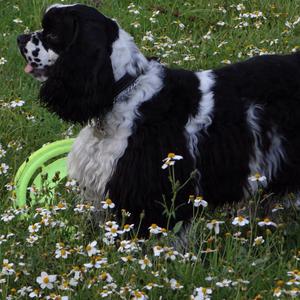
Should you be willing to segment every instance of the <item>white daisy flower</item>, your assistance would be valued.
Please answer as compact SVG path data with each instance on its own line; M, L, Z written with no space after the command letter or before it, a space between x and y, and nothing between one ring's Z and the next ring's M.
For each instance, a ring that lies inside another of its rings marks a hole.
M88 256L92 256L98 253L100 251L96 248L97 242L98 241L93 241L93 242L88 244L86 247L86 251L88 255Z
M262 221L258 222L258 225L261 227L268 226L272 226L277 227L277 224L273 222L268 218L266 218Z
M258 246L264 243L264 240L262 236L259 236L255 238L254 241L253 246Z
M37 277L36 282L39 283L41 288L43 289L47 288L48 289L53 289L54 285L52 284L56 281L57 275L49 275L45 272L41 272L41 276Z
M180 160L184 158L183 157L179 155L177 155L174 153L169 153L167 157L168 158L163 159L164 164L162 165L162 169L165 169L169 167L170 166L174 165L176 160Z
M13 268L14 264L9 262L9 260L7 259L3 259L2 268L2 274L7 275L11 275L16 272L15 271Z
M9 169L9 166L7 164L3 163L1 163L0 168L0 176L2 174L6 174L8 169Z
M225 222L223 221L212 220L211 222L207 223L206 227L210 230L214 229L216 235L219 234L220 230L220 224L222 224Z
M146 254L145 257L137 262L140 264L142 270L143 270L147 267L151 268L152 267L152 263L151 262L148 258Z
M157 234L161 233L161 226L160 228L157 224L153 224L148 228L151 234Z
M257 173L254 175L249 177L248 179L253 182L265 182L266 180L266 176L262 176L261 174Z
M241 227L246 225L250 223L249 222L245 217L241 216L237 216L237 218L236 216L232 222L233 225L241 226Z
M104 209L113 208L115 207L115 205L112 201L112 200L108 198L104 201L101 201L102 205L103 210Z

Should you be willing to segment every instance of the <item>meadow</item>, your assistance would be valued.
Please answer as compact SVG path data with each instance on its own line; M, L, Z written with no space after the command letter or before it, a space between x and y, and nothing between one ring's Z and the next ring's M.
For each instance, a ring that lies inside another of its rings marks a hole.
M198 299L281 299L300 298L300 223L299 212L293 206L285 207L282 199L275 199L271 220L260 211L261 203L269 199L262 189L243 207L223 207L213 211L200 195L191 195L187 202L194 206L194 215L190 229L186 232L184 249L177 241L181 223L171 230L153 224L149 229L150 238L141 240L137 235L138 228L126 223L126 211L122 223L117 223L112 213L113 204L108 201L102 204L105 210L105 221L101 224L95 224L92 219L94 207L81 199L76 183L71 180L65 181L55 188L32 189L38 199L47 199L44 203L38 201L23 208L15 207L14 176L19 166L32 153L44 144L65 138L75 137L81 127L63 121L40 106L38 99L39 83L23 72L25 63L17 48L16 39L18 34L39 29L41 18L46 7L54 2L73 3L67 0L0 0L0 299ZM296 52L300 46L300 0L213 0L141 0L132 2L127 0L77 0L76 2L92 5L108 16L115 18L124 29L134 36L137 44L146 55L158 57L163 63L173 67L197 70L215 68L249 58L255 55ZM176 188L176 163L169 170L171 184ZM263 176L248 178L260 186Z

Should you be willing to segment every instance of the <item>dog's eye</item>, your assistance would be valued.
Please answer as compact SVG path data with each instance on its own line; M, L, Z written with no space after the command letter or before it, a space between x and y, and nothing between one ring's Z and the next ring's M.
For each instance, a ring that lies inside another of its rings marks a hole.
M55 42L58 41L58 36L56 34L52 33L48 33L46 36L46 39L51 42Z

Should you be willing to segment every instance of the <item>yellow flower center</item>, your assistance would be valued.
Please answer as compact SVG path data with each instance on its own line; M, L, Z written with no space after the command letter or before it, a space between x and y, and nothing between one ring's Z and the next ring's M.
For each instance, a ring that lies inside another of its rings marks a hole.
M50 277L46 276L43 278L43 282L46 284L50 283L49 282L49 278Z
M86 246L86 251L89 251L93 248L89 245Z
M256 179L258 179L262 176L258 173L256 173L255 176Z
M169 153L168 156L168 158L172 158L171 159L175 157L175 153Z
M142 293L138 291L134 291L135 298L136 297L141 298L142 297Z
M105 201L107 205L111 205L112 204L112 200L108 198L109 199L105 199L107 200Z
M242 216L238 216L238 221L240 222L244 221L244 217Z
M116 233L117 232L117 228L113 227L112 226L111 231L112 233Z
M150 226L152 229L156 229L158 227L157 224L153 224Z
M264 221L266 223L270 222L270 219L269 218L265 218Z

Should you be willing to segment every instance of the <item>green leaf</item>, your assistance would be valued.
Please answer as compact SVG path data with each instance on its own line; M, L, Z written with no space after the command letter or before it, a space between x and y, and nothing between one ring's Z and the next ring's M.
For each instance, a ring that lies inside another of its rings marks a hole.
M180 221L176 223L173 229L173 231L175 234L179 232L183 224L183 221Z

